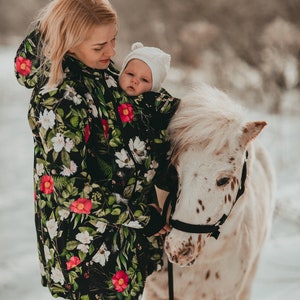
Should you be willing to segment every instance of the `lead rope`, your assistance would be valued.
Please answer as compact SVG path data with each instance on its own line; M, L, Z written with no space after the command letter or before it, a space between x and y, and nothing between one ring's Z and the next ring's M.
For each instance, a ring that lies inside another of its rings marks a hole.
M173 269L173 265L168 259L168 284L169 300L174 300L174 286ZM166 221L167 223L167 219L168 209L171 204L171 210L173 213L173 207L174 209L175 205L172 205L172 196L170 192L164 204L162 215L163 217Z
M169 296L169 300L174 300L174 293L173 276L173 265L168 259L168 282Z

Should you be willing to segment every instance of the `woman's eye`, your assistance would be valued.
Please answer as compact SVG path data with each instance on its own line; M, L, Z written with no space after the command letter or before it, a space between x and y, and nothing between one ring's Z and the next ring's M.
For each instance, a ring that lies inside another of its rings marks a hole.
M228 177L224 177L216 181L217 186L223 186L228 184L230 180L230 178Z

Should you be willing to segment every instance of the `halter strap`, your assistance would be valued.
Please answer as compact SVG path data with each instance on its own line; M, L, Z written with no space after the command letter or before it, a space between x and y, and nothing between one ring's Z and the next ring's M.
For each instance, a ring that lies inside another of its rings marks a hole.
M212 236L216 239L217 239L220 233L220 226L224 223L228 216L224 213L223 215L217 223L212 225L196 225L183 222L182 222L178 220L170 220L170 225L171 223L172 227L178 230L190 233L211 233L211 237Z

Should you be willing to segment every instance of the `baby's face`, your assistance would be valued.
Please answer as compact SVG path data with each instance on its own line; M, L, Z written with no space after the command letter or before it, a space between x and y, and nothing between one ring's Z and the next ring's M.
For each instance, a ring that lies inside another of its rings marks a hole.
M151 70L148 65L144 62L138 59L133 59L128 62L126 67L119 77L119 81L120 87L124 90L127 95L132 96L137 96L145 92L151 91L152 87L152 74Z

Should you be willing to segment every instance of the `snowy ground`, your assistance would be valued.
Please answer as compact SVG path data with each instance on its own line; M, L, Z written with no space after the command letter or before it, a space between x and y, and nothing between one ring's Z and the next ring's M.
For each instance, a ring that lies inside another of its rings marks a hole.
M31 134L27 122L27 108L29 100L30 92L18 85L13 74L13 60L15 48L0 47L0 60L1 64L0 73L0 138L1 142L0 153L0 165L1 169L0 188L1 193L0 200L1 205L0 216L0 300L7 300L48 300L52 299L47 290L40 285L39 270L37 258L33 217L32 174L32 143ZM252 300L295 300L300 299L300 167L299 159L300 147L300 116L289 116L285 115L275 116L253 112L254 118L267 120L269 124L264 130L260 138L269 150L277 172L278 187L277 196L278 207L274 222L273 231L263 251L259 268L253 288Z

